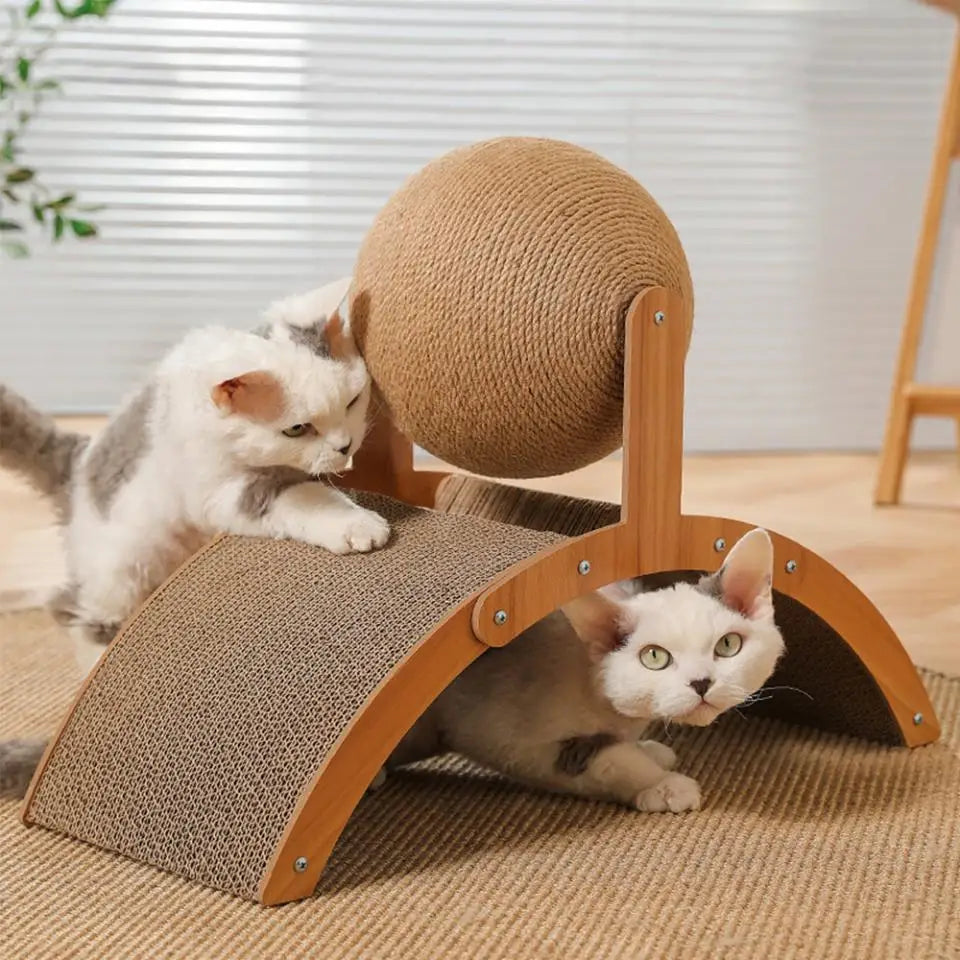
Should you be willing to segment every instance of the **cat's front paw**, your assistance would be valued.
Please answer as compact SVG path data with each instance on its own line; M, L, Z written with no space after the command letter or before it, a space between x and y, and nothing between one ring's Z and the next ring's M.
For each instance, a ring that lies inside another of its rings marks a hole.
M677 755L671 748L659 742L651 740L644 740L639 743L640 748L661 768L668 771L675 768L677 761Z
M383 546L387 542L390 532L389 524L378 514L372 511L358 508L345 515L334 532L323 545L332 552L339 554L355 552L367 552Z
M668 811L676 813L699 809L701 804L701 795L699 786L695 780L682 774L670 771L655 785L640 792L634 802L637 809L646 812L664 812Z

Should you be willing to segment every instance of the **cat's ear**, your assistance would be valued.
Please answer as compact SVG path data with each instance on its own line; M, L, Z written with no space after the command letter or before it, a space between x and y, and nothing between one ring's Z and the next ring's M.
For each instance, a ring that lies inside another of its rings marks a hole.
M236 414L255 421L268 422L276 420L282 415L286 405L285 393L281 383L270 371L256 370L223 381L215 385L211 391L211 399L218 408L225 413Z
M773 617L772 580L774 553L771 539L765 530L757 528L744 535L733 547L719 571L703 581L701 588L719 598L724 604L751 619L763 619Z
M326 320L324 324L324 338L328 346L330 356L335 359L342 360L355 356L357 351L350 333L344 323L338 307Z
M572 600L561 608L574 630L586 647L592 659L597 660L623 645L628 634L624 621L624 609L609 595L610 587L603 590L585 594Z

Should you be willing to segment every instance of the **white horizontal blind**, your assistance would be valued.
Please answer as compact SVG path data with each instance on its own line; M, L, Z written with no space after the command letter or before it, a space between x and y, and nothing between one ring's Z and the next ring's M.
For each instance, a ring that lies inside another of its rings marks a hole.
M541 0L353 0L339 3L287 0L120 0L111 18L70 31L49 62L68 95L49 106L28 142L32 160L54 181L108 207L98 216L102 239L50 249L38 241L32 261L0 263L0 377L55 411L108 409L159 353L188 327L214 321L246 326L269 298L343 275L376 210L409 172L453 146L496 135L546 135L580 142L628 169L656 196L676 224L691 261L697 295L697 326L688 367L687 447L693 449L874 447L880 436L950 38L951 17L905 0L633 2L545 2Z

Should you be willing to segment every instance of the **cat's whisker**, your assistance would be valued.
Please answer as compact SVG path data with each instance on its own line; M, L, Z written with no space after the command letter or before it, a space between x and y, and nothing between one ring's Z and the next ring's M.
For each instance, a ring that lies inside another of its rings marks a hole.
M776 686L765 686L759 689L758 693L763 692L786 691L790 691L802 694L810 700L813 701L814 697L806 691L796 687L787 685L780 685Z

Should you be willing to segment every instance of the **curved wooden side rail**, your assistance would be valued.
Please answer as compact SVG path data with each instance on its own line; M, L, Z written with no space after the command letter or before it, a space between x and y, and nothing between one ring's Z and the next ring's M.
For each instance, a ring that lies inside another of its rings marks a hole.
M471 598L462 604L418 644L377 689L338 742L297 805L267 869L258 897L266 906L311 897L335 843L360 799L396 745L425 709L453 679L487 648L470 630L470 614L476 598Z
M935 741L940 736L940 728L928 696L913 664L891 626L867 596L836 568L816 553L773 531L768 531L773 539L776 561L773 586L781 593L793 598L824 621L856 654L880 689L899 727L904 745L914 747ZM730 545L754 526L739 520L707 516L684 515L682 521L680 569L705 570L716 566L718 556L715 546L719 539Z

